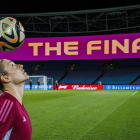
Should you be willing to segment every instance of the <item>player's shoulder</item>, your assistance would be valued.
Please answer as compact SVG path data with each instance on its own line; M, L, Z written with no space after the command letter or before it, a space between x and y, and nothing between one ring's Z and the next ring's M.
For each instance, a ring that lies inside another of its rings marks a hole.
M16 105L16 101L12 100L11 98L5 97L3 96L5 95L1 95L0 98L0 122L3 122L4 123L10 114L11 117L11 115L14 116L15 116L15 115L17 111Z
M4 93L5 94L0 95L0 108L4 108L5 106L6 109L11 108L16 108L16 100L13 96L12 98L12 95Z
M3 106L11 106L9 105L14 106L16 104L16 100L14 100L11 98L10 97L6 97L2 94L1 96L0 94L0 108Z

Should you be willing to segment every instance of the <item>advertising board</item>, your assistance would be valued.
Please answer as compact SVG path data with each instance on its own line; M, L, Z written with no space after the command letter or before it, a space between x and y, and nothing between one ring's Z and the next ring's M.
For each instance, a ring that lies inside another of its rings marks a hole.
M103 90L103 85L73 85L67 84L69 85L58 85L58 89L67 89L80 90Z
M140 85L104 85L104 90L140 90Z
M30 89L30 85L29 84L25 84L24 87L24 89ZM38 85L37 84L33 84L32 87L32 89L38 89ZM47 85L47 89L53 89L53 86L51 85ZM43 89L42 90L44 89L44 85L42 83L39 87L39 89Z

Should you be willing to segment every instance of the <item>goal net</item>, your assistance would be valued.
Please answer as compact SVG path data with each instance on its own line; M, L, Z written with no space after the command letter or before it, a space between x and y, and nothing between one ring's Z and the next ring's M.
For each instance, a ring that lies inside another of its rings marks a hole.
M37 89L35 90L39 89L44 90L53 89L53 78L45 76L46 75L35 75L33 76L29 76L29 78L26 82L24 86L24 89L31 89L29 88L33 89ZM32 81L32 88L30 85L30 81ZM39 81L40 82L39 87L37 83L37 82Z

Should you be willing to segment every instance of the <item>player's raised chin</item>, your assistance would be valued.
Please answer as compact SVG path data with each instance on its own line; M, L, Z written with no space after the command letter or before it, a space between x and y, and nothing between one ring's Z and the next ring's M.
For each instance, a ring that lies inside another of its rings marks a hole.
M23 68L23 65L19 64L15 64L14 62L10 60L4 59L3 63L4 69L7 73L7 75L3 76L2 82L4 79L4 82L8 83L10 82L16 85L18 85L22 83L25 83L29 78L29 77Z

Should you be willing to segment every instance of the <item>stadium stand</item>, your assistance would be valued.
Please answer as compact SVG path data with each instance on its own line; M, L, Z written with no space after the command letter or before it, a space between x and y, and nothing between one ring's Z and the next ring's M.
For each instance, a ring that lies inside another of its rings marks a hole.
M102 84L129 84L133 79L139 75L139 73L140 69L112 69L114 70L110 70L99 80L102 81Z
M33 75L45 75L49 77L54 77L55 75L55 80L59 80L65 73L67 71L66 67L69 63L70 64L76 63L80 65L76 67L58 84L90 84L98 77L102 74L103 70L103 64L106 64L112 61L108 60L89 60L75 61L69 60L71 61L29 61L27 62L23 61L17 62L15 63L20 63L24 65L24 67L28 74L30 74L29 69L29 67L33 64L39 64L37 63L43 64L43 67L33 73ZM98 84L98 81L101 81L103 85L104 84L129 84L140 75L140 68L139 59L123 59L121 60L112 60L113 62L117 64L118 65L114 68L108 70L95 84ZM140 79L139 79L132 84L140 84ZM29 82L28 80L27 83Z

